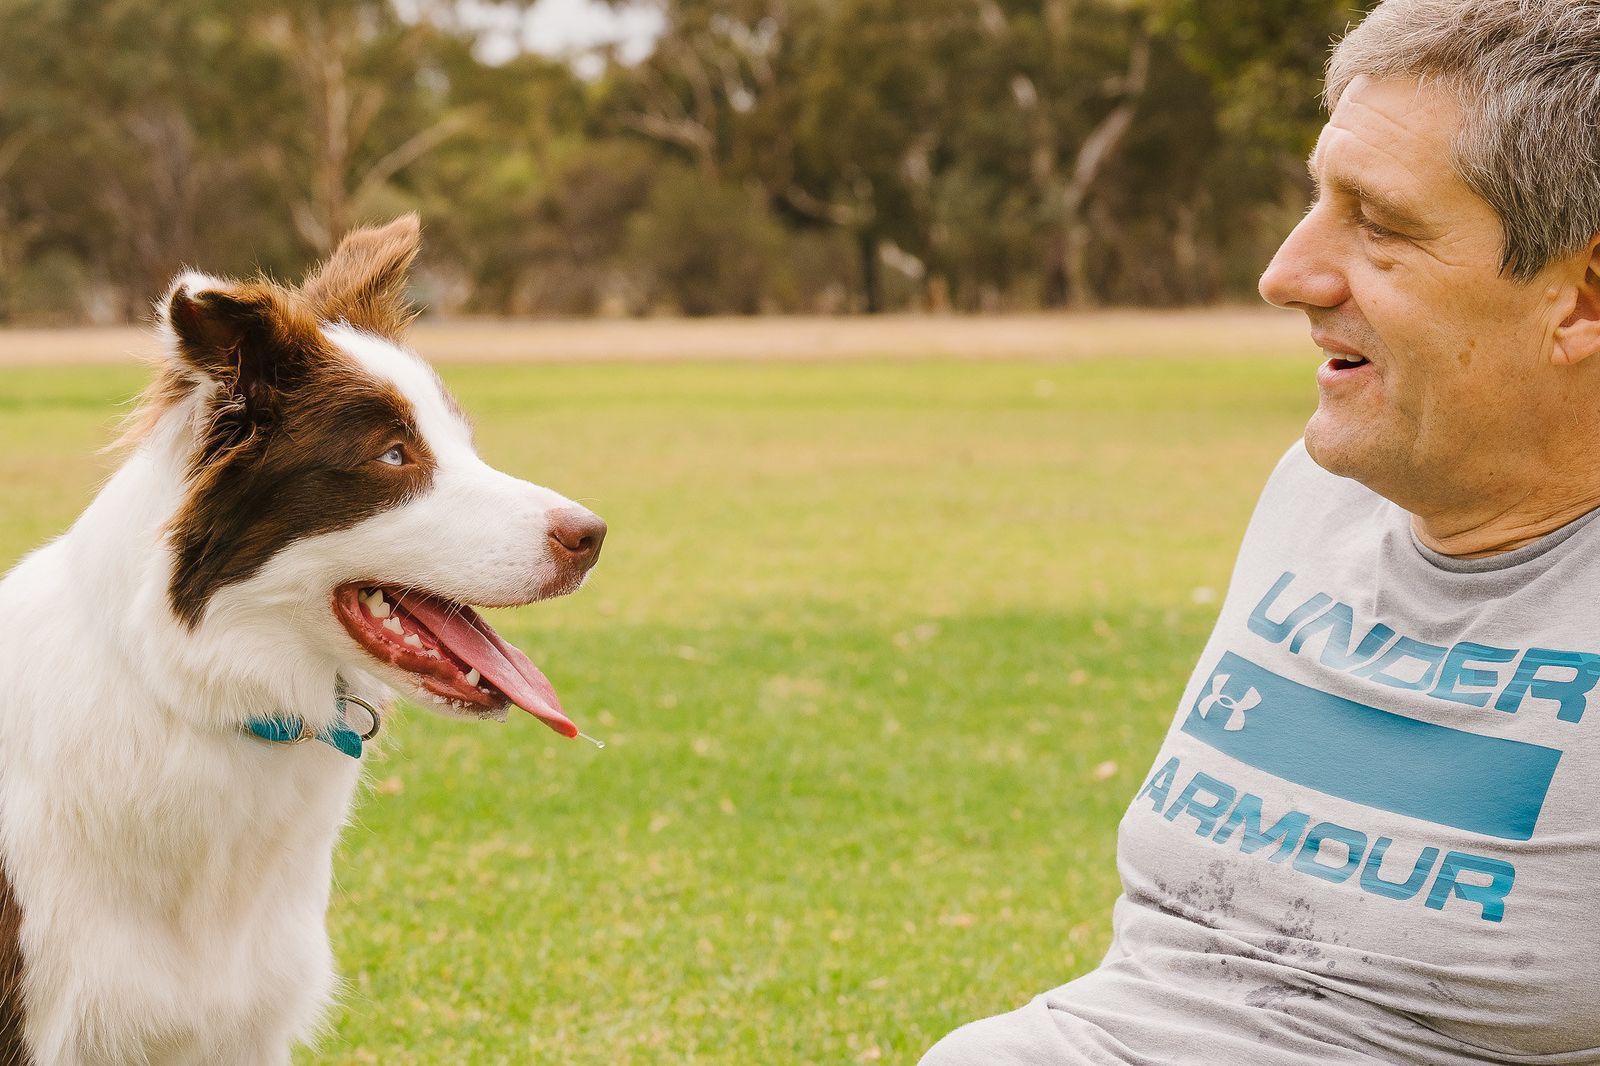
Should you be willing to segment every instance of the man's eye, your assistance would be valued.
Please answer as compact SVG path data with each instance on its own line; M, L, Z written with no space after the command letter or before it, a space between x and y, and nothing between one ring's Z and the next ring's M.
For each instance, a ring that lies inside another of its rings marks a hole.
M1375 239L1385 239L1400 236L1396 232L1379 225L1363 215L1359 215L1357 221L1361 229Z
M378 457L377 461L394 466L400 466L404 465L406 460L404 451L401 446L396 445Z

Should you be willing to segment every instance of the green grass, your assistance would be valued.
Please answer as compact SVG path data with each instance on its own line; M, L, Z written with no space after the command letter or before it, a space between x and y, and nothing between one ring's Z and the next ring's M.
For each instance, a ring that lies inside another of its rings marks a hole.
M413 710L396 722L338 859L331 927L349 992L314 1063L909 1063L954 1024L1007 1009L1094 966L1108 942L1117 820L1146 769L1206 633L1256 491L1309 412L1312 393L1303 361L1150 359L1078 362L453 366L444 375L476 418L487 459L584 500L611 523L601 568L580 596L496 618L548 671L576 719L608 747L567 743L525 716L501 726L444 722ZM11 371L0 384L0 564L66 527L110 462L93 454L140 374L103 368Z

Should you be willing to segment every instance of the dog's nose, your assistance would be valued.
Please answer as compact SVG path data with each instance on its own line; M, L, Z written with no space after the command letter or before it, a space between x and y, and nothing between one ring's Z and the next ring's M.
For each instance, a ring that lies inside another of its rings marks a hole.
M556 556L581 569L588 569L597 560L607 529L605 522L596 515L585 510L564 509L550 513L549 541Z

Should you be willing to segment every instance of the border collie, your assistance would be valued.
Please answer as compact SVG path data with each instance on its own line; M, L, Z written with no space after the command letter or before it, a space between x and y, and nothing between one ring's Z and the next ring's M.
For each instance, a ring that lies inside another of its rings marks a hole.
M606 526L564 496L492 469L476 455L470 425L432 370L401 341L412 314L402 292L420 237L415 216L351 234L300 288L182 273L156 307L166 357L128 432L129 457L67 533L25 558L0 584L0 1064L77 1066L287 1064L293 1043L312 1038L336 985L325 925L332 852L360 774L362 745L396 692L452 717L501 719L514 703L569 737L577 734L543 674L466 605L517 606L576 590L597 558Z

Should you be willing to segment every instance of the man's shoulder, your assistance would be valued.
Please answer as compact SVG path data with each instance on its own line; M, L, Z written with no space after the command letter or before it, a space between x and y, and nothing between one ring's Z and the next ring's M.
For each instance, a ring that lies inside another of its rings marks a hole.
M1268 477L1262 492L1262 503L1277 502L1288 504L1297 501L1327 501L1332 498L1347 500L1372 501L1380 498L1375 493L1353 479L1332 473L1320 466L1310 454L1302 437L1294 441L1282 455Z
M1267 487L1272 487L1276 482L1294 479L1304 479L1329 478L1333 476L1317 464L1310 455L1303 437L1295 440L1280 457L1268 478Z
M1307 450L1303 440L1296 440L1282 455L1268 477L1255 506L1246 536L1246 546L1264 541L1302 543L1307 536L1332 528L1348 531L1355 526L1375 522L1386 524L1392 520L1393 505L1357 481L1331 473L1316 463Z

